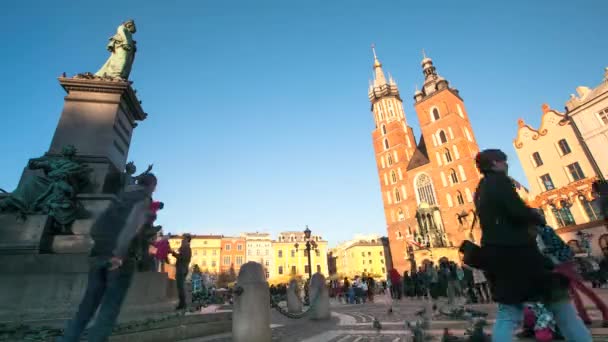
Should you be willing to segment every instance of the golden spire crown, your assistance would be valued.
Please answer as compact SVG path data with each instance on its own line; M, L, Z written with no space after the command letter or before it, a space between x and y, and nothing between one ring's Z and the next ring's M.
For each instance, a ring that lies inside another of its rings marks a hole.
M375 48L375 44L372 44L372 50L374 58L374 68L378 68L382 66L382 65L378 59L377 56Z

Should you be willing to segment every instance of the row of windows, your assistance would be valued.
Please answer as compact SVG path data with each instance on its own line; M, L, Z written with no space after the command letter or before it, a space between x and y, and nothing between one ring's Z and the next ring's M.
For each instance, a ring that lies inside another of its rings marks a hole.
M569 177L572 182L580 180L585 178L585 175L583 171L578 162L574 162L574 163L567 165L565 169L568 171ZM547 173L540 176L540 182L545 190L545 191L549 191L555 189L555 186L551 177L549 173Z
M288 239L285 235L282 235L277 239L281 242L287 242L287 241L291 242L304 241L305 239L306 238L302 235L298 237L295 235L290 235ZM311 236L311 240L317 241L318 242L322 240L322 237L320 236Z
M200 261L201 265L199 266L206 267L207 265L207 260L202 260ZM211 268L212 267L216 267L217 265L216 261L214 260L213 259L210 263Z
M278 253L278 258L282 258L283 256L283 250L279 250ZM296 255L296 250L291 250L291 257L295 257ZM320 257L320 252L317 248L315 251L315 256ZM304 252L304 256L308 256L308 254L307 250L304 249L303 252Z
M565 227L567 226L576 224L576 222L570 208L570 205L565 205L560 208L551 207L551 211L554 218L557 224L557 228ZM601 213L599 202L597 199L590 201L582 198L578 200L590 222L591 221L594 221L602 218Z
M373 264L373 260L371 259L369 259L367 264L371 264L369 265ZM362 260L362 264L365 265L366 265L366 260L364 260L366 259ZM384 264L384 259L380 259L380 263L383 264Z
M571 153L571 149L566 139L562 139L557 142L557 147L561 156L563 156L567 155ZM534 166L537 167L544 165L544 163L539 152L534 152L531 157Z
M432 136L433 142L435 146L446 144L448 142L448 138L447 135L443 129L440 129L436 134ZM472 136L469 131L467 127L463 127L463 131L465 136L468 140L472 142L473 141ZM449 133L450 139L454 139L454 135L452 130L451 127L447 127Z
M266 255L266 256L269 255L269 250L267 249L262 252L263 251L259 250L260 249L256 250L256 254L257 256ZM253 254L253 250L251 249L249 249L247 254L250 256L254 255Z
M231 265L231 260L232 260L231 256L224 256L223 259L223 264L227 266ZM240 265L239 266L243 264L243 256L237 256L236 255L235 260L236 265Z
M452 154L449 148L444 148L441 152L441 156L438 151L437 153L436 151L436 156L438 165L440 165L447 164L453 162L455 158L456 159L460 159L460 155L458 149L456 145L453 145L452 148L454 153L454 157L453 159Z
M367 254L368 257L371 257L372 256L372 252L370 251L368 251ZM365 257L366 255L366 253L365 252L361 252L362 257ZM383 252L381 251L379 251L379 256L383 256ZM350 254L353 256L354 258L354 254ZM371 264L371 261L370 262Z
M199 256L199 252L202 252L200 253L202 256L206 256L207 254L207 250L203 250L199 251L200 250L194 249L193 250L193 255L197 256L198 254ZM216 256L217 254L217 250L213 249L211 255Z
M458 165L458 168L459 172L456 172L456 169L453 168L448 171L448 177L447 181L445 175L442 171L440 174L441 179L444 187L446 187L449 185L453 185L457 184L462 181L466 181L467 179L466 174L462 165Z
M278 266L278 273L279 275L283 275L284 274L284 270L283 266ZM291 266L291 273L293 274L297 274L297 267L295 266ZM316 272L321 273L321 265L317 264L316 267ZM304 273L309 273L309 267L310 266L306 265L304 267Z
M224 247L224 248L226 251L230 251L232 249L231 244L226 244ZM237 244L237 251L242 251L243 249L243 245L241 244Z
M432 107L430 111L429 110L430 117L433 122L438 120L441 118L441 114L438 108L436 107ZM457 110L458 115L462 118L466 118L464 116L464 113L460 104L456 104Z
M456 191L456 195L455 196L457 205L459 206L465 204L465 200L463 195L461 191ZM466 197L466 198L468 202L472 202L472 195L469 189L467 188L465 189ZM449 207L453 207L452 195L451 197L450 193L446 194L446 198Z

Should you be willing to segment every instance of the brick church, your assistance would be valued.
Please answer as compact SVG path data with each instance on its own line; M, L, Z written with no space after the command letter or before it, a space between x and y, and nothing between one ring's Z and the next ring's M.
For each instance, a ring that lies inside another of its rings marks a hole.
M401 272L421 263L425 259L437 261L442 255L454 260L458 255L456 250L464 238L469 238L474 215L473 195L480 178L474 159L479 150L464 103L457 89L450 86L449 81L439 75L431 59L425 56L421 63L424 80L423 88L415 91L413 98L415 110L422 135L417 139L408 123L399 89L392 77L387 78L374 50L374 79L370 84L368 93L375 124L372 135L384 206L387 227L394 267ZM474 230L474 239L479 242L479 227Z

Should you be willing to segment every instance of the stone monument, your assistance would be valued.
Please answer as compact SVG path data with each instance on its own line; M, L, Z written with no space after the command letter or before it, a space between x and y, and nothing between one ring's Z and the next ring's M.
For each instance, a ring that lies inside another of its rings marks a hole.
M326 284L325 277L320 273L315 273L312 277L310 284L310 297L311 305L309 310L312 310L310 316L311 320L325 320L330 318L329 292Z
M270 325L271 321L270 316L270 296L268 284L265 278L265 273L261 264L253 262L248 262L241 267L237 280L237 295L234 302L232 324L232 331L233 341L238 342L270 342L272 335Z
M302 313L302 305L303 307L302 301L300 297L299 285L296 279L292 279L289 284L287 291L287 305L289 313Z
M106 63L96 75L89 73L68 77L64 74L58 81L66 92L63 110L48 151L43 157L32 159L28 162L16 190L12 193L0 193L0 319L10 320L19 315L26 318L70 316L80 301L86 286L88 269L88 252L91 246L89 231L94 220L111 202L124 187L126 163L134 129L147 117L128 78L134 58L135 44L131 37L135 30L135 23L131 20L120 25L117 34L111 38L108 47L112 54ZM143 272L136 274L123 309L123 313L148 311L172 306L174 291L165 273Z

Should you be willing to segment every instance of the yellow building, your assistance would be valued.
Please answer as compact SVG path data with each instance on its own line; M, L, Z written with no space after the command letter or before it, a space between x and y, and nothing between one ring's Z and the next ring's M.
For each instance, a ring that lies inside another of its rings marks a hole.
M214 273L219 273L220 269L220 258L222 242L222 235L193 235L190 245L192 252L192 256L190 266L198 265L202 272ZM169 239L170 247L173 250L178 251L181 244L182 236L175 236ZM175 264L175 257L169 256L171 264Z
M339 277L347 277L351 279L355 276L360 276L363 274L370 275L376 278L384 278L388 271L386 261L386 255L384 246L379 236L372 235L368 236L357 236L352 240L340 244L331 250L332 254L336 259L336 272Z
M600 212L598 200L594 196L591 188L592 184L597 178L592 167L581 146L570 123L564 114L549 108L545 103L542 107L541 123L539 128L535 129L525 124L521 118L518 122L518 132L514 142L515 148L530 185L529 202L531 206L542 209L545 213L548 224L557 229L558 234L575 249L581 241L577 240L576 232L583 230L593 234L595 240L592 247L596 254L601 254L600 241L605 232L603 225L600 221ZM604 236L604 243L608 242L608 236Z
M282 283L287 282L294 276L303 276L306 280L308 277L308 258L305 248L306 240L303 232L291 231L280 233L277 239L272 242L274 262L274 267L273 276L270 282L277 283ZM323 240L321 236L312 235L310 239L316 244L316 249L311 250L311 256L312 274L319 272L328 277L327 248L327 241Z

